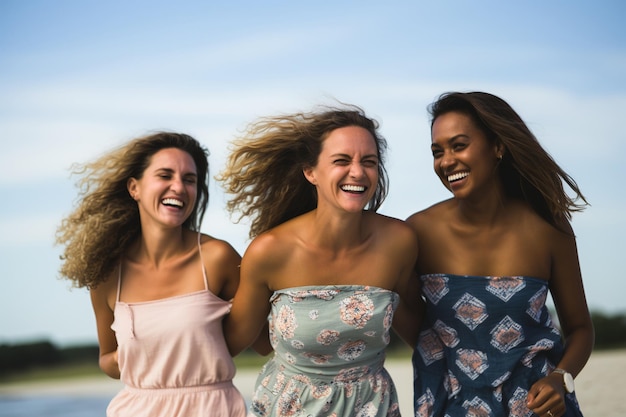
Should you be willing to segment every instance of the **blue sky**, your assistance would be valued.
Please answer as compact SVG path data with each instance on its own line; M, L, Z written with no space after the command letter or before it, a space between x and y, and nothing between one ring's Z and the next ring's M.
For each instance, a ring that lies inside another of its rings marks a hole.
M407 1L230 2L186 1L82 1L4 0L0 2L0 136L2 140L0 190L6 201L0 209L0 261L4 276L0 299L0 344L46 338L60 344L96 342L95 322L86 290L70 289L69 283L58 278L60 248L54 245L55 228L76 202L75 178L69 177L71 163L89 160L133 137L157 130L176 130L193 135L209 148L212 175L222 168L228 144L244 126L258 116L309 109L338 100L362 106L369 115L377 119L390 146L387 161L391 181L390 194L380 212L400 219L449 196L432 171L427 105L446 90L483 90L502 96L519 112L545 147L576 180L592 205L573 220L590 308L610 312L626 312L626 285L620 260L625 245L626 227L622 215L626 201L623 184L626 147L626 30L622 22L626 6L620 1L447 1L429 2ZM213 181L209 209L202 231L230 241L242 254L248 242L246 224L233 224L223 209L225 197Z

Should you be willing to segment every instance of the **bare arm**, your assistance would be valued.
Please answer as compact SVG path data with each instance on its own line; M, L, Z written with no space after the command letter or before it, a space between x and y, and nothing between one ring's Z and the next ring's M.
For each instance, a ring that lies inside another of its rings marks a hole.
M255 348L260 348L263 355L264 346L268 347L269 343L265 344L261 332L263 328L267 329L266 323L270 308L269 300L271 293L268 285L271 268L267 260L270 247L265 238L258 238L251 243L242 260L240 274L240 282L239 287L234 298L230 314L224 320L224 330L226 339L231 355L235 356L255 342L261 334L261 338Z
M241 257L233 247L225 241L212 239L202 246L204 260L207 273L211 278L209 280L209 285L212 292L225 300L231 301L237 292L240 282L240 273ZM252 348L260 354L265 355L269 354L272 350L269 339L267 322L257 339L252 345Z
M397 334L413 349L417 342L420 325L423 315L423 306L421 302L418 276L415 275L415 266L418 250L417 235L408 227L402 227L403 230L396 231L393 235L397 242L393 251L393 255L397 257L394 264L403 266L400 272L400 277L396 286L395 291L400 295L400 302L394 316L393 327Z
M112 378L119 379L120 375L117 352L117 343L114 331L111 328L114 318L113 311L109 303L110 285L105 283L94 289L90 290L90 296L95 315L96 320L99 348L99 366L102 370L106 374Z
M399 289L399 294L405 294L400 296L400 303L394 315L393 326L396 332L411 348L415 348L418 340L421 323L425 313L425 305L420 296L419 281L418 277L412 273L410 281L406 286L404 290Z
M553 276L550 281L550 287L557 311L561 328L565 338L565 353L561 361L557 366L566 370L574 376L578 375L585 365L592 351L594 342L594 331L586 300L579 264L575 237L562 236L562 241L555 249L553 268Z
M202 253L205 269L207 273L209 289L221 298L228 301L233 298L239 286L241 257L231 245L223 240L211 239L202 243Z
M269 322L266 320L264 325L259 334L257 338L251 346L258 354L265 356L273 352L273 348L270 341L269 334Z
M415 236L415 244L414 262L411 268L410 276L406 282L404 288L399 289L399 293L404 295L404 302L398 307L398 323L395 323L394 317L394 327L403 340L414 349L419 338L419 334L422 322L426 314L426 305L421 295L421 286L419 265L420 257L424 257L424 250L422 243L425 237L431 229L432 219L427 219L423 211L415 213L408 218L405 222L411 229Z
M585 296L579 263L575 237L555 232L552 243L553 249L552 275L550 279L550 289L557 311L560 324L565 340L565 352L557 367L565 370L574 376L578 375L585 365L593 349L594 337L594 331ZM554 373L534 384L529 392L529 407L536 413L541 414L550 408L555 415L559 415L559 410L564 408L563 399L564 393L562 375Z

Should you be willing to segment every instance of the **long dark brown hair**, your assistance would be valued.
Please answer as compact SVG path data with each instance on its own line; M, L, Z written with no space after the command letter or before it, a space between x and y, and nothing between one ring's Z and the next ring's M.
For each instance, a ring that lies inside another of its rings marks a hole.
M504 151L502 160L499 164L498 172L505 192L508 197L524 200L543 218L554 226L562 230L560 226L564 220L570 220L572 213L584 210L588 203L574 179L561 168L541 145L522 119L507 102L497 96L483 92L449 92L443 94L428 107L431 117L431 126L438 117L449 112L459 112L469 116L492 144L501 145ZM565 192L564 183L573 191L573 198Z

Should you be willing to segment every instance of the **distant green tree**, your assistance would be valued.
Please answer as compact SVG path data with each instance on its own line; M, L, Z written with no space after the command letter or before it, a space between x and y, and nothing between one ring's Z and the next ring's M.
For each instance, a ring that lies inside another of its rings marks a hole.
M10 373L20 372L30 368L82 363L98 363L98 344L73 346L60 349L48 341L36 341L31 343L15 344L0 344L0 376ZM591 315L595 330L595 349L601 350L605 349L626 348L626 313L619 313L610 315L600 311L592 311ZM392 331L389 349L396 352L408 352L412 350Z
M626 315L625 313L609 315L599 311L593 311L591 315L595 330L595 349L626 348Z
M58 349L49 341L37 341L37 342L15 345L10 345L6 344L0 345L0 371L14 371L23 370L37 366L48 366L61 363L61 355Z
M67 347L60 350L60 352L63 363L92 363L97 364L99 357L99 347L96 343L91 345L82 345Z

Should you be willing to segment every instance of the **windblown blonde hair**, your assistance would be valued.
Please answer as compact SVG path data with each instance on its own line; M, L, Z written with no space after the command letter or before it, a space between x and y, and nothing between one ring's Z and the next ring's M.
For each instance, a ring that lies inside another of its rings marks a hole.
M249 234L251 238L290 219L314 209L317 205L317 197L315 187L304 177L303 168L316 166L323 142L334 129L350 126L357 126L368 130L375 140L379 159L377 188L366 209L376 211L384 200L387 194L388 176L383 162L387 146L386 140L378 133L379 123L367 117L362 109L356 106L346 105L346 108L324 107L318 112L301 112L293 114L261 118L249 125L242 136L233 141L226 167L215 179L223 183L226 192L234 196L227 202L227 209L230 213L241 212L238 221L245 216L252 219Z
M60 275L71 280L76 287L94 288L107 279L129 246L141 234L138 205L128 194L127 183L130 178L141 178L153 155L161 149L178 148L190 154L195 162L198 178L198 197L192 213L182 226L192 230L199 230L208 202L208 151L204 148L192 137L184 134L165 132L158 133L135 139L89 163L74 165L73 174L81 177L76 184L79 189L78 204L72 213L62 220L56 234L56 243L65 246L61 259Z

